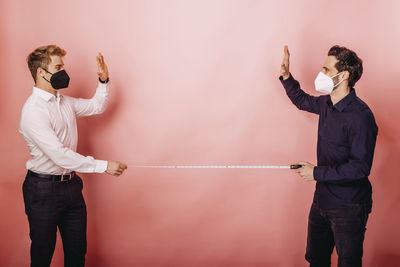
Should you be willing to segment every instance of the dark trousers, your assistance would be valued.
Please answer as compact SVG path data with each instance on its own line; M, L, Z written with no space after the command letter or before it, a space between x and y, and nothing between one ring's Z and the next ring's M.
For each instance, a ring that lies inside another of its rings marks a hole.
M306 260L310 263L310 267L324 267L331 266L331 256L335 244L338 255L338 267L357 267L362 266L363 246L364 236L366 229L366 225L368 218L368 212L364 205L360 204L351 204L332 209L321 209L314 203L311 207L309 215L307 243L306 256Z
M69 267L76 267L84 266L87 242L86 237L87 218L86 207L82 192L83 185L80 177L76 175L71 180L62 182L49 180L32 176L28 174L23 184L23 193L25 205L25 211L29 221L31 244L31 267L49 267L55 249L57 228L59 229L63 243L64 257L64 266Z

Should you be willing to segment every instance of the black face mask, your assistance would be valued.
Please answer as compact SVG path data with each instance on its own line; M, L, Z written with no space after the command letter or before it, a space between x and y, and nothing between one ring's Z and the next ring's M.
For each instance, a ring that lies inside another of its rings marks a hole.
M54 89L60 89L67 88L69 84L70 78L64 69L55 73L51 73L45 69L44 70L52 75L50 79L50 81L43 77L46 81L50 83Z

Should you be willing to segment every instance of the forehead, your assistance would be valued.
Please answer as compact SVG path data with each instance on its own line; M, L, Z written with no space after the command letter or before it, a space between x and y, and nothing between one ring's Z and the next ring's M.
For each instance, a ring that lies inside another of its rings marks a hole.
M324 68L327 68L329 70L336 70L335 66L336 64L339 60L334 56L328 56L324 64Z
M53 66L60 65L64 65L62 58L62 57L56 55L52 55L50 56L51 62L49 65L55 65Z

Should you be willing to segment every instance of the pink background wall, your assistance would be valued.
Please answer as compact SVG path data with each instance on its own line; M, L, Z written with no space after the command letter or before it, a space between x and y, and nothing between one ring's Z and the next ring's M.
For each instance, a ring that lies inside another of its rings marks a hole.
M27 266L29 261L28 223L24 211L21 188L25 173L24 165L29 153L17 129L22 105L31 92L32 80L25 62L27 54L38 46L55 43L69 51L64 61L71 78L70 88L62 93L78 97L91 97L96 85L96 52L102 51L110 69L112 84L109 107L103 115L79 119L80 153L103 159L116 159L132 164L288 164L303 160L316 163L317 117L297 110L287 98L278 78L284 44L288 44L291 51L291 71L309 93L314 93L313 82L325 59L328 49L335 44L345 45L355 50L364 61L364 75L356 86L358 95L370 105L380 128L372 174L374 205L366 233L364 266L398 266L400 259L400 199L398 166L400 159L399 89L400 1L233 1L229 0L175 1L43 1L24 1L2 0L0 4L0 74L1 175L0 188L0 266ZM149 170L129 168L122 177L116 178L103 174L83 174L88 212L88 243L87 266L174 266L178 267L239 266L305 266L304 256L307 218L315 183L305 183L293 172L286 170ZM52 266L63 266L62 246L59 239Z

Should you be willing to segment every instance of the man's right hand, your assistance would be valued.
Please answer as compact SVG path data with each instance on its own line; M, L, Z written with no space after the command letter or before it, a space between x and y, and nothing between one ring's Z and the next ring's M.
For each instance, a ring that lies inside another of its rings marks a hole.
M127 165L123 163L115 161L108 161L108 163L106 173L112 175L116 176L120 176L123 172L126 168L127 170Z
M284 80L288 79L290 77L289 64L289 59L290 55L287 44L286 46L285 44L284 49L284 55L281 67L281 71L280 71L282 76Z

